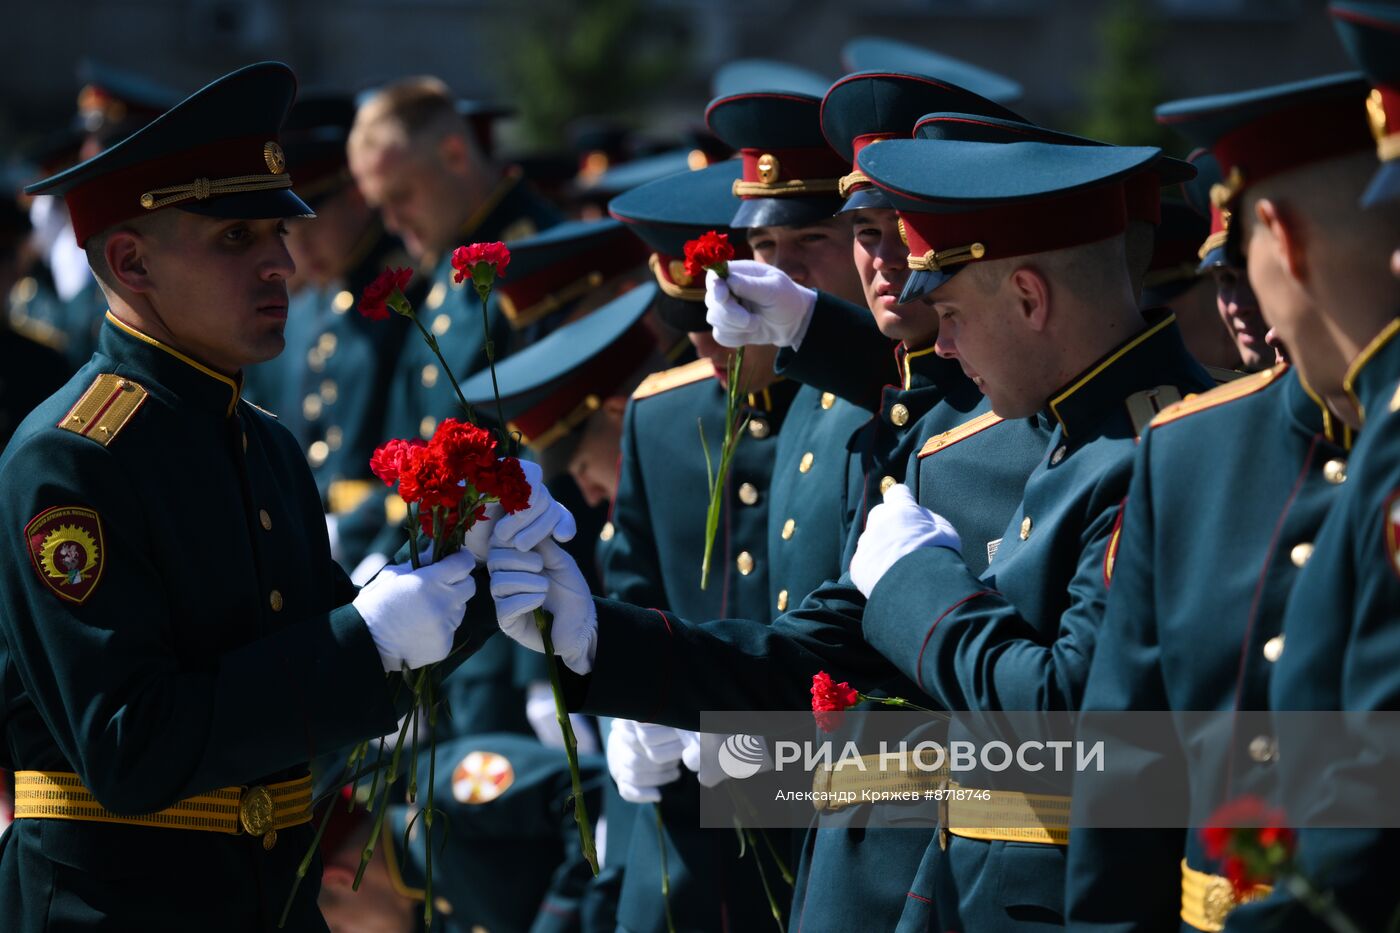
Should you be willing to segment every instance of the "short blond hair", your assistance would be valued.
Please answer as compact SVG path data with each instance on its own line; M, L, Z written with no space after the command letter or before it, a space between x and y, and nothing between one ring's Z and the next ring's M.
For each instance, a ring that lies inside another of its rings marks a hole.
M436 143L446 136L459 135L476 151L475 143L456 107L455 99L447 85L439 79L428 75L401 79L386 86L367 99L357 112L347 143L350 152L364 154L396 148L417 149Z

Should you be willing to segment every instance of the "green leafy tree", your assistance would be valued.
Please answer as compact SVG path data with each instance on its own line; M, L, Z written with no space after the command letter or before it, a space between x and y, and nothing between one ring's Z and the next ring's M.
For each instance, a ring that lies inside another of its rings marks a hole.
M532 5L530 17L521 17L511 36L510 71L526 137L531 144L544 147L563 145L565 125L574 118L595 114L625 115L643 101L650 92L665 85L685 65L685 32L660 17L655 9L638 0L542 0Z
M1086 110L1080 123L1081 133L1095 138L1122 145L1155 145L1180 149L1181 143L1155 121L1153 109L1165 99L1164 87L1154 61L1158 36L1162 27L1147 0L1107 0L1099 25L1100 55L1098 67L1089 77L1085 85Z

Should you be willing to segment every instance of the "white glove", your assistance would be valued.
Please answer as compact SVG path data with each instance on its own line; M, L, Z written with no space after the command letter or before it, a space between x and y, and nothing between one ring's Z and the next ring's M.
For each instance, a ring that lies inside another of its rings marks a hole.
M490 502L485 505L485 518L477 521L468 529L464 536L464 547L473 554L478 564L486 563L491 546L491 539L496 522L505 514L503 506L498 502Z
M778 268L749 260L736 260L728 263L728 278L720 278L713 270L706 273L706 320L712 326L714 339L723 346L734 348L747 345L773 345L797 348L807 332L817 299L816 291L796 283Z
M679 733L683 744L682 763L690 770L696 773L700 784L708 788L712 788L730 777L722 770L719 760L719 750L731 736L726 734L683 732ZM762 746L764 759L757 773L774 769L773 762L764 739L757 736L750 736Z
M868 598L882 577L898 560L914 550L925 547L945 547L960 553L960 538L953 526L941 516L919 505L906 484L895 484L885 493L883 502L871 510L850 566L852 580L863 595Z
M544 483L542 469L539 464L522 459L519 464L532 489L528 507L520 512L501 516L492 523L491 548L513 547L523 551L529 550L548 536L561 543L571 540L576 533L575 519L567 509L555 501Z
M545 747L562 749L564 745L563 735L558 722L556 708L551 685L544 681L533 681L527 685L525 715L540 742ZM570 714L569 718L575 736L577 751L582 755L589 755L598 753L598 740L587 718L581 714Z
M607 740L606 755L609 771L623 799L632 803L655 803L661 800L661 787L680 778L679 758L657 762L648 752L637 729L639 724L625 720L613 720Z
M451 650L454 634L464 617L467 603L475 592L475 582L471 575L476 561L470 553L461 551L416 570L409 564L387 566L359 592L352 602L369 629L386 671L398 671L404 663L412 670L444 659Z
M546 536L533 550L523 551L510 547L493 547L487 560L491 592L496 604L498 623L506 635L527 648L543 653L543 641L533 616L533 610L542 607L553 615L552 636L555 652L567 667L579 674L591 672L596 651L597 629L596 610L587 584L575 561L553 540Z
M327 514L325 516L330 552L333 560L340 561L343 557L338 529L338 525L339 519L337 515Z

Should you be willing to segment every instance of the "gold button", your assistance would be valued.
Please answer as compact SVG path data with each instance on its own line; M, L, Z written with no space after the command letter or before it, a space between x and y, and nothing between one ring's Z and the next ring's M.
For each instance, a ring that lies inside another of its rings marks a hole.
M1024 541L1029 538L1033 524L1030 516L1025 516L1020 526L1020 531L1019 535L1020 539Z
M1277 662L1281 655L1284 648L1285 636L1281 634L1269 639L1263 646L1263 653L1266 660L1272 663Z
M431 325L431 329L436 336L442 336L446 334L450 328L452 323L450 315L444 313L440 313L434 318Z
M439 913L445 916L451 915L453 908L450 902L444 897L439 896L434 898L434 909Z
M271 591L269 599L270 605L274 612L279 612L282 610L284 603L283 597L279 590L275 589Z
M433 286L428 295L425 302L425 307L429 310L434 310L441 306L446 297L447 289L446 285L442 282L436 282Z
M879 489L881 495L885 495L892 486L897 484L897 480L892 476L886 475L880 480Z
M606 542L612 540L615 534L615 527L612 522L608 521L604 525L601 530L599 536L600 540Z
M338 340L334 333L327 332L320 335L318 340L317 347L321 352L324 357L328 358L336 351Z
M806 473L810 471L814 461L814 454L811 452L805 452L802 457L799 464L799 472Z
M754 557L747 551L742 551L738 556L736 560L736 565L741 575L748 575L754 570Z
M1267 763L1273 761L1277 756L1277 744L1272 737L1265 735L1259 735L1251 740L1248 747L1248 753L1253 760L1258 763Z
M319 440L314 442L309 446L307 455L308 461L312 467L319 467L324 464L330 451L329 446L325 441Z
M307 358L308 368L313 372L320 372L324 370L325 366L325 356L319 348L314 347L308 351Z
M902 427L906 425L909 419L910 415L909 409L902 403L897 403L891 407L889 415L891 423L898 427Z
M1061 444L1052 454L1050 460L1050 465L1056 465L1061 462L1066 454L1066 447Z
M827 410L831 409L834 405L836 398L834 394L829 392L825 392L821 395L820 402L822 409Z
M333 309L336 314L344 314L354 305L355 301L354 295L349 290L341 290L335 296L333 300Z
M303 401L303 417L309 421L313 421L319 418L322 412L323 406L323 402L319 395L312 394L305 397Z
M420 422L420 435L425 439L431 439L437 424L436 419L431 416L425 416Z
M789 599L789 591L785 589L779 592L777 600L777 609L780 613L786 611Z
M795 532L795 520L792 518L787 519L782 528L781 537L784 540L790 540Z
M438 379L439 371L435 364L426 364L421 371L421 379L422 385L426 388L432 388L436 383Z
M1303 542L1293 547L1290 553L1290 558L1296 567L1302 568L1309 560L1314 550L1314 545L1309 542Z
M270 531L272 527L272 521L270 515L267 510L264 509L259 511L259 520L264 530Z
M327 406L335 403L338 397L338 387L336 382L330 378L322 381L319 393Z
M753 417L748 424L748 428L750 435L756 439L762 439L768 437L770 433L770 426L767 420L759 417Z
M1339 459L1332 459L1325 463L1323 469L1323 475L1327 482L1334 485L1339 485L1345 482L1347 478L1346 465L1346 461Z
M338 426L332 426L327 429L325 436L325 441L330 451L338 450L341 446L343 441L343 430Z
M756 487L752 484L746 482L741 485L738 491L738 498L743 504L751 506L757 504L759 497L759 493Z

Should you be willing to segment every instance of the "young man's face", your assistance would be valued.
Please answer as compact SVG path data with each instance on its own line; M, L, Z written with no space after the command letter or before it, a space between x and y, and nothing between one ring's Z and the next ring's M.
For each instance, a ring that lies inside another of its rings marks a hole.
M355 185L349 184L316 205L316 218L295 218L288 221L287 245L300 275L317 287L325 287L345 273L360 238L365 234L371 215Z
M1247 246L1248 280L1255 288L1261 315L1271 339L1281 344L1290 362L1297 367L1300 376L1314 391L1327 395L1340 394L1346 363L1313 299L1291 272L1281 242L1264 223L1251 223ZM1272 356L1264 365L1272 365Z
M206 217L173 209L169 220L142 237L142 258L149 285L144 296L175 341L176 348L226 375L276 356L284 347L283 331L288 309L287 279L296 271L284 241L287 226L282 219L232 220Z
M1276 353L1268 338L1269 325L1260 312L1260 303L1251 287L1245 270L1229 266L1216 266L1211 270L1216 283L1217 309L1237 348L1245 371L1252 372L1261 370L1273 365L1276 360Z
M938 318L927 303L919 300L903 306L897 302L908 276L908 246L900 239L897 212L892 209L866 209L849 213L854 234L853 253L856 268L862 284L866 302L883 336L903 341L911 349L921 349L932 344L938 333Z
M757 262L777 267L797 283L835 296L856 304L863 303L863 291L860 279L851 261L852 230L849 221L843 217L833 217L807 225L756 227L747 230L747 240Z
M357 185L366 202L379 212L386 228L400 237L409 253L417 260L446 251L457 229L460 205L455 203L460 196L449 170L435 152L420 152L404 147L390 147L363 153L351 152L350 165Z
M936 346L940 356L957 360L966 374L989 399L995 413L1005 418L1029 417L1044 406L1046 397L1037 377L1039 372L1029 343L1031 336L1017 311L1017 305L1004 275L993 288L964 269L935 290L929 298L939 318Z
M773 370L778 351L777 347L770 345L748 345L745 349L745 355L741 379L741 391L748 393L759 392L776 382L777 377ZM727 387L729 360L735 351L718 343L710 331L698 331L687 334L698 356L710 362L720 383Z
M610 401L590 416L583 429L583 433L569 461L568 468L588 506L593 507L615 500L618 483L618 465L621 447L623 406L612 405Z

